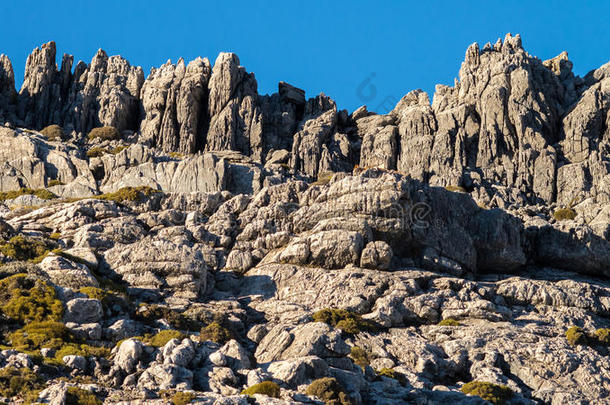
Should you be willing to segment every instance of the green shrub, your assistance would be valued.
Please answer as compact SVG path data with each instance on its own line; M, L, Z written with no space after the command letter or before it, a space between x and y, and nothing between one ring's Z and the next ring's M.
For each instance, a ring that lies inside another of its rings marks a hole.
M38 189L22 188L18 190L1 192L0 193L0 201L11 200L23 195L33 195L41 199L46 200L57 199L57 196L51 192L45 189Z
M43 387L43 380L35 373L27 368L4 367L6 368L0 369L0 397L15 398L18 396L24 397L33 392L37 392Z
M350 356L356 365L358 365L363 368L369 365L370 363L370 358L371 356L363 349L357 346L353 346L351 349Z
M461 186L449 185L450 186L446 186L445 189L452 192L457 192L466 193L467 191L465 188Z
M177 311L167 307L156 305L151 305L147 304L139 307L136 312L136 318L146 324L151 326L155 324L157 320L162 319L166 320L173 328L180 330L196 331L200 329L202 325L201 323L182 314Z
M403 385L407 383L407 379L406 378L403 374L398 372L393 369L389 368L382 368L378 370L376 370L378 377L384 377L394 379L398 381Z
M171 403L174 405L185 405L191 403L196 397L195 393L189 392L177 392L171 396Z
M147 186L141 186L137 187L128 187L122 188L115 192L103 194L95 197L102 200L106 200L113 201L117 203L122 203L126 201L143 201L147 197L157 193L162 193L161 191L153 189Z
M24 274L18 274L13 276L0 280L0 310L7 316L20 322L25 323L34 321L38 322L47 321L58 321L62 318L63 312L63 305L57 297L56 291L52 286L41 280L31 280Z
M447 318L442 320L437 324L440 326L450 326L455 327L460 326L460 323L455 319L451 318Z
M478 396L496 405L502 405L512 397L513 393L508 387L501 385L485 382L473 381L462 385L461 391L465 394Z
M104 148L98 147L92 147L94 148L90 148L86 153L86 156L90 158L100 157L109 152L108 151L108 150Z
M95 396L92 392L76 387L68 387L65 404L68 405L102 405L103 402Z
M570 220L574 220L576 216L576 212L571 208L560 208L562 209L558 209L553 213L553 217L558 221Z
M57 179L53 179L48 182L48 187L51 187L60 185L64 185L66 184Z
M565 333L568 343L573 346L578 345L585 345L589 342L586 334L581 327L572 326Z
M119 133L117 129L111 126L105 126L101 127L95 128L90 131L88 135L89 140L97 139L108 140L117 140L121 138L121 134Z
M120 296L116 293L111 290L94 287L83 287L79 289L79 293L85 294L89 298L95 299L99 300L102 304L104 311L112 310L116 306L120 307L122 311L127 312L129 311L129 304L126 299Z
M271 381L265 381L258 384L253 385L250 387L242 391L241 394L244 395L252 396L255 394L260 394L275 398L280 398L280 389L279 385Z
M0 245L0 251L6 256L15 260L26 261L35 261L45 255L48 251L50 247L44 241L31 238L27 238L21 235L18 235L11 238L9 241L4 244Z
M318 185L316 186L327 185L335 174L334 172L325 172L323 173L319 173L316 181L311 184L314 185Z
M598 342L603 345L610 346L610 329L606 328L602 328L604 329L597 329L595 332L595 336Z
M200 334L200 341L212 341L221 344L225 343L233 338L231 331L224 327L218 322L213 322L201 329Z
M181 340L187 337L186 335L179 331L175 330L162 330L150 338L145 341L145 343L149 344L156 347L162 347L168 342L173 339L177 339Z
M313 316L314 321L319 322L323 322L338 328L347 333L354 334L364 331L376 332L380 329L379 325L372 321L363 319L360 315L353 313L343 309L339 309L325 308L314 313Z
M183 154L179 152L171 152L170 151L169 156L175 159L180 159L184 158L184 154Z
M108 348L100 346L94 346L86 344L72 343L65 343L56 351L54 356L55 364L63 364L63 357L71 355L75 355L87 357L93 357L106 358L110 357L111 352Z
M40 131L40 132L47 140L52 141L59 141L65 138L65 135L63 129L58 125L49 125Z
M68 341L75 339L69 330L62 322L48 321L42 322L32 322L26 325L22 328L10 334L9 337L12 345L16 350L23 351L27 351L38 350L42 348L59 349Z
M116 147L110 150L110 153L114 155L115 155L128 148L129 147L125 145L121 145L121 146Z
M315 380L307 387L306 392L307 395L316 397L328 404L347 405L351 405L352 403L343 388L335 378L326 377Z

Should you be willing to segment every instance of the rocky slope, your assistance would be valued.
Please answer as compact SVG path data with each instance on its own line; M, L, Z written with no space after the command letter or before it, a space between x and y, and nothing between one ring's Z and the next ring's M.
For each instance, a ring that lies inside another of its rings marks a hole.
M438 86L433 101L419 89L406 94L388 115L375 114L362 107L349 114L324 94L307 99L304 91L280 81L276 95L258 95L256 80L231 53L221 53L212 67L208 59L169 62L145 76L142 69L100 50L88 65L65 54L58 69L54 42L36 49L28 58L23 86L17 93L10 59L0 56L0 314L1 318L0 395L12 402L73 403L78 402L247 404L325 403L329 404L482 403L535 404L601 404L610 402L610 134L610 79L606 65L582 77L574 76L566 53L544 62L525 52L519 36L508 36L492 45L470 45L454 87Z

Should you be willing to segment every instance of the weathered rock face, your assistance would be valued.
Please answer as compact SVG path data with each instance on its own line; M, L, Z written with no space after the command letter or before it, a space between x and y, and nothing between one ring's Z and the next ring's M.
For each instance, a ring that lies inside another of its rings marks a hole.
M212 71L208 59L199 58L186 65L181 58L176 65L167 63L158 69L152 71L142 87L141 98L144 111L144 119L140 126L143 139L152 139L154 144L167 152L177 151L181 153L192 153L202 149L208 117L207 113L208 83Z
M10 60L0 58L0 254L0 307L0 346L11 346L19 336L29 345L31 331L48 326L61 331L60 325L35 321L61 321L67 329L65 349L38 348L24 352L20 345L0 352L0 374L38 375L46 385L38 401L64 404L78 385L106 402L162 403L196 397L195 402L233 404L290 404L334 401L353 404L483 404L483 399L460 392L467 382L502 384L513 393L507 404L600 404L609 402L610 268L610 150L608 137L610 64L578 79L565 53L543 63L525 52L518 37L509 36L493 45L469 47L455 87L438 86L432 105L427 94L417 90L405 95L388 115L371 114L364 106L349 115L323 94L308 100L302 90L281 82L275 95L258 96L255 79L233 54L221 54L212 69L207 59L165 64L145 77L120 57L98 52L90 65L79 62L72 73L72 58L66 55L58 71L53 42L36 49L28 60L23 90L17 96ZM102 124L115 126L123 132L120 139L82 139L87 130ZM280 398L240 395L242 390L265 381ZM59 123L72 135L62 141L35 131L50 123ZM338 392L311 396L313 380ZM44 369L28 354L38 350L51 361ZM73 377L67 381L51 364L60 360ZM190 391L168 400L168 390Z

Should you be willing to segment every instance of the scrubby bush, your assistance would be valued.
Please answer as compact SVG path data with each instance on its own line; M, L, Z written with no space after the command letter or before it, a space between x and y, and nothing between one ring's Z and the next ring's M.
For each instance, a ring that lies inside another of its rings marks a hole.
M317 185L319 186L328 184L332 178L335 173L333 172L325 172L323 173L319 173L316 181L311 184L313 185Z
M106 358L110 357L111 352L108 348L100 346L94 346L86 344L74 343L64 343L55 353L54 358L56 364L62 364L65 356L75 355L87 357L101 357Z
M156 347L162 347L168 342L173 339L177 339L182 340L187 336L178 330L169 330L163 330L154 335L145 341L145 343L149 344Z
M171 403L174 405L185 405L191 403L196 397L195 393L189 392L177 392L171 396Z
M48 182L48 187L51 187L60 185L64 185L65 183L57 179L53 179Z
M113 201L117 203L122 203L126 201L142 201L147 197L157 193L161 193L161 191L152 188L147 186L140 186L138 187L128 187L122 188L115 192L111 193L108 193L95 197L102 200L106 200Z
M202 325L201 323L182 314L177 311L167 307L156 305L150 305L143 305L138 308L135 315L137 319L150 326L154 325L158 319L163 319L169 323L174 329L196 331L200 329Z
M90 391L86 390L76 387L68 387L66 398L65 405L102 405L103 402L99 399Z
M371 356L363 349L357 346L353 346L351 349L350 356L353 361L357 365L364 368L370 364L370 358Z
M378 377L384 377L394 379L398 381L403 385L407 383L407 380L405 376L401 373L393 369L389 368L382 368L378 370L376 370Z
M473 381L462 385L461 391L465 394L478 396L496 405L502 405L512 397L513 393L510 388L503 385L494 384L487 382Z
M200 336L200 341L212 341L221 344L225 343L233 338L231 331L223 326L218 322L213 322L201 329Z
M586 334L582 328L574 326L572 326L565 333L568 343L573 346L578 345L585 345L589 342Z
M0 251L6 256L15 260L28 261L34 261L47 253L50 248L44 241L31 238L27 238L21 235L18 235L11 238L9 241L4 244L0 245Z
M325 308L314 313L313 316L314 321L319 322L323 322L338 328L347 333L354 334L364 331L369 331L374 332L380 329L379 325L372 321L364 319L359 315L343 309Z
M280 398L280 389L279 385L271 381L265 381L254 385L242 391L241 394L244 395L252 396L255 394L260 394L275 398Z
M102 304L104 311L112 310L116 306L120 307L123 311L127 312L129 309L129 305L125 298L122 297L110 290L93 287L83 287L79 289L79 293L85 294L88 298L95 299L99 300Z
M65 135L63 129L58 125L49 125L40 131L40 132L47 140L52 141L59 141L65 138Z
M104 148L98 147L92 147L94 148L90 148L86 153L86 156L90 158L100 157L109 152L108 151L108 150Z
M57 198L57 196L51 192L45 189L38 189L22 188L18 190L0 192L0 201L11 200L23 195L33 195L43 200L49 200Z
M599 344L603 345L610 346L610 329L606 328L602 328L604 329L597 329L595 332L595 337Z
M108 140L117 140L121 138L121 134L119 132L115 127L108 126L101 127L95 128L90 131L88 135L89 140L97 139Z
M170 151L169 156L175 159L182 159L184 156L185 155L179 152L171 152Z
M19 395L23 398L34 392L37 392L43 385L42 379L34 372L27 368L4 367L6 368L0 369L0 396L7 398L15 398Z
M438 324L440 326L450 326L455 327L460 326L459 322L455 319L451 318L441 320Z
M32 322L26 325L22 328L10 334L9 336L11 344L16 350L27 351L38 350L42 348L59 349L68 341L75 339L71 332L63 323L54 321L45 321L43 322Z
M128 146L124 145L120 145L122 146L118 146L110 150L110 153L114 155L115 155L128 148Z
M47 321L59 321L63 314L63 305L57 297L56 291L52 286L41 280L31 280L24 274L17 274L0 281L0 309L6 316L23 323L34 321L38 322Z
M328 404L352 405L351 401L347 395L344 389L335 378L326 377L315 380L307 387L306 392L307 395L316 397Z
M570 220L574 220L576 217L576 212L571 208L560 208L562 209L558 209L553 213L553 217L558 221Z

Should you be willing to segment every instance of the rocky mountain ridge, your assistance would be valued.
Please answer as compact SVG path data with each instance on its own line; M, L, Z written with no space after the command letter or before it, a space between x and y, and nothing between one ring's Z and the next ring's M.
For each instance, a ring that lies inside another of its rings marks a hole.
M432 102L422 90L411 91L387 114L374 114L364 106L349 114L324 94L307 99L304 91L281 81L275 95L258 95L256 80L232 53L220 53L213 67L207 59L165 64L148 75L122 58L99 51L88 66L66 54L57 68L55 43L44 44L29 56L22 89L16 92L10 59L0 55L0 333L0 395L15 403L114 403L297 404L400 404L483 403L483 398L495 404L601 404L609 402L610 270L610 146L607 65L581 77L574 76L566 53L544 62L525 52L519 36L508 35L494 44L469 46L454 87L438 86Z

